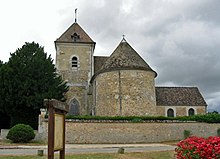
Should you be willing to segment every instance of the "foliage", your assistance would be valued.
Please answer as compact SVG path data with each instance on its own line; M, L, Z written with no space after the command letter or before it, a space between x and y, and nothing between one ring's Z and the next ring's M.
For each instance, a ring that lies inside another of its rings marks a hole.
M188 137L192 136L192 132L189 130L184 130L183 135L184 133L184 139L188 138Z
M1 66L2 64L3 66L3 61L0 60L0 68Z
M219 114L217 110L216 112L215 110L211 112L207 112L210 114Z
M148 120L157 121L172 120L176 120L176 119L171 117L157 116L111 116L113 117L107 116L78 116L68 115L67 114L66 119L83 120L126 120L135 122L139 122Z
M206 138L201 138L194 136L181 141L177 144L177 148L175 150L177 153L177 159L202 159L200 158L207 159L219 159L220 157L220 137L212 137L212 136L205 139Z
M137 123L142 122L142 119L140 118L134 118L131 120L133 123Z
M195 121L199 122L214 123L220 123L220 114L214 113L207 113L209 114L199 115L190 116L182 117L175 117L178 119L184 121Z
M3 108L4 102L4 94L5 96L4 92L5 94L4 89L5 91L4 86L4 80L3 82L4 79L5 65L0 59L0 82L1 80L0 85L0 112L5 113L4 106Z
M9 130L9 131L7 135L7 139L10 139L12 142L17 143L24 143L28 142L33 139L34 139L35 135L33 128L31 126L23 124L18 124L14 126Z
M170 121L171 122L176 122L195 121L199 122L216 123L220 123L220 114L207 114L203 115L185 116L178 117L174 117L156 116L117 116L113 117L101 116L78 116L68 115L67 114L66 119L81 120L124 120L138 122L152 121L157 122L166 122Z
M0 104L0 109L7 113L11 118L11 126L16 125L18 118L21 123L28 121L28 117L30 121L31 121L33 117L36 119L33 123L31 122L30 125L36 128L37 118L39 113L39 109L44 107L43 104L43 99L48 98L50 99L53 98L60 100L65 100L64 94L68 89L65 82L62 81L61 77L57 75L51 56L47 57L43 47L39 46L39 44L33 42L31 43L26 43L22 47L17 49L13 54L12 52L8 63L4 64L1 68L0 73L1 84L0 85L1 95L0 100L3 104Z
M31 117L32 116L25 114L27 113L22 114L22 113L18 115L14 115L11 120L11 125L13 126L21 123L24 124L30 125L30 126L36 130L38 127L38 114L34 115ZM30 111L32 111L31 109ZM33 114L32 112L31 114Z
M8 129L10 125L10 117L8 116L4 113L0 111L0 129Z

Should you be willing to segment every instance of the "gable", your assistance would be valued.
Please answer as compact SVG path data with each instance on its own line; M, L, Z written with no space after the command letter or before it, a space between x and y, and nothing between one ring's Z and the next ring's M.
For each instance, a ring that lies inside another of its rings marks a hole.
M73 23L57 40L54 42L63 42L68 43L72 42L79 43L95 43L89 36L80 26L78 23Z

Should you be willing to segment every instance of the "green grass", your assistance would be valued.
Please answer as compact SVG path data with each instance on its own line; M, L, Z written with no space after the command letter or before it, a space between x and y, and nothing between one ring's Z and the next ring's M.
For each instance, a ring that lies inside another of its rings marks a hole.
M173 159L174 157L174 152L172 151L156 151L154 152L141 152L120 154L112 153L96 153L86 154L82 154L66 155L65 159ZM24 156L0 156L0 159L47 159L47 156L39 157L41 156L26 156L22 155ZM56 154L55 159L57 159L60 157L57 155Z
M18 146L22 145L27 146L37 146L42 145L40 146L44 145L48 145L44 142L42 141L33 141L26 143L14 143L11 141L6 139L4 140L0 140L0 146Z

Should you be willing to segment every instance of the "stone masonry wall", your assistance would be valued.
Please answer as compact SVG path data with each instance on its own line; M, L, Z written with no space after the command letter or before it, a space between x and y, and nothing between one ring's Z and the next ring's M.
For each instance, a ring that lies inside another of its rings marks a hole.
M96 85L95 90L96 88L96 97L94 101L95 108L96 112L96 115L101 116L133 116L156 115L156 103L154 81L154 73L149 71L137 70L117 70L114 71L103 73L97 76L95 81Z
M206 112L206 107L204 106L156 106L157 114L159 116L167 116L167 110L170 108L172 108L174 111L175 116L188 116L188 111L191 107L192 108L195 110L195 114L205 114Z
M69 70L73 69L71 67L72 57L74 56L78 57L79 63L79 69L82 70L91 70L91 61L92 63L91 55L93 52L92 48L90 44L75 44L69 43L65 44L61 43L63 44L57 44L57 49L56 62L56 66L58 69L59 70ZM86 79L83 79L84 82L88 77L87 75Z
M188 130L192 131L193 135L196 135L201 137L216 136L217 134L217 129L220 128L220 124L213 124L192 122L178 123L120 123L102 122L98 123L92 122L80 122L66 121L66 143L142 143L159 142L179 140L183 139L183 134L184 130ZM41 140L47 140L47 122L43 122L41 126L40 132L37 137Z
M89 81L92 75L93 70L92 65L93 58L92 57L93 53L92 44L67 43L57 43L56 46L57 50L56 57L56 66L57 70L61 75L64 81L66 80L68 81L69 89L68 93L66 95L67 99L67 103L69 103L75 98L79 103L80 116L81 115L85 115L89 114L88 105L87 106L88 101L87 90ZM76 56L78 60L78 68L72 68L72 57L73 57Z
M74 97L79 103L79 107L80 115L88 115L87 104L87 91L85 85L84 87L82 86L71 86L70 85L69 90L66 95L67 99L67 101L66 101L69 105L69 110L70 108L70 104L72 99L73 101Z

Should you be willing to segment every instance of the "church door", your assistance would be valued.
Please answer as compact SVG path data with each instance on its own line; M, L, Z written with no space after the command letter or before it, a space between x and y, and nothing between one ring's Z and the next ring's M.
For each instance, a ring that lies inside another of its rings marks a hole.
M70 104L70 108L69 115L75 115L76 116L80 114L79 109L79 104L78 100L74 99L73 99Z

